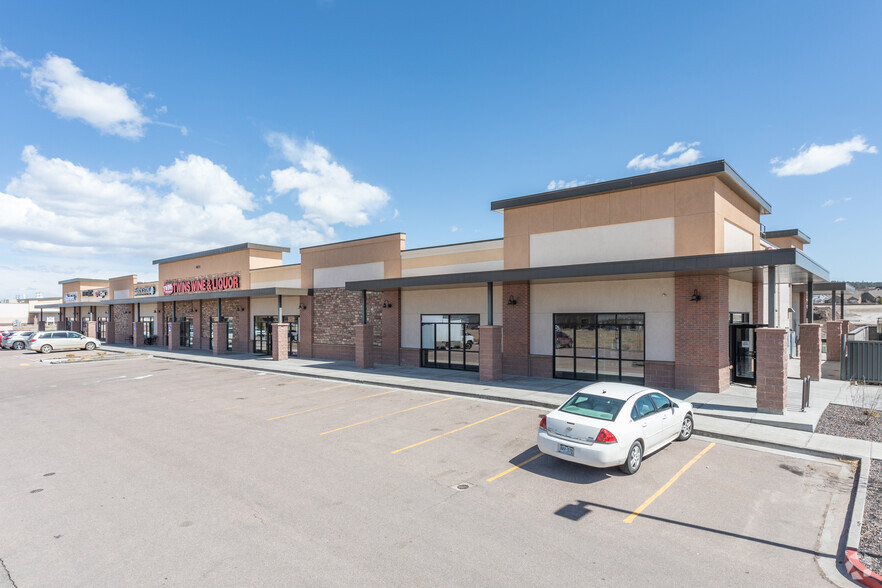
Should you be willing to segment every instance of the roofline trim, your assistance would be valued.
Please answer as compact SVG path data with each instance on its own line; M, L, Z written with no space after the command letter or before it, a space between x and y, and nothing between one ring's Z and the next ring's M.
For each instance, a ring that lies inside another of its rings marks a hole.
M770 238L795 237L806 244L811 244L811 239L799 229L784 229L786 230L766 231L761 234L762 238L768 239Z
M153 260L151 264L155 265L214 255L247 249L251 249L285 253L290 253L290 248L278 246L258 244L249 242L239 244L186 254L172 257Z
M725 182L733 189L742 191L741 197L745 197L762 214L771 214L771 205L764 199L724 160L709 162L613 180L547 192L499 200L491 202L491 211L501 211L505 209L558 201L672 182L712 175L724 178L728 177L732 182Z

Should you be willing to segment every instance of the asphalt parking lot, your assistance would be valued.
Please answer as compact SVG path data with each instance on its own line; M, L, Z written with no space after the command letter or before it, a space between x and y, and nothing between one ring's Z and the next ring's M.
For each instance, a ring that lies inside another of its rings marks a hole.
M48 365L36 353L0 353L3 466L0 477L0 558L15 586L374 585L510 585L575 583L579 585L749 585L754 584L825 585L822 566L833 567L853 485L853 464L763 451L694 437L647 458L635 476L584 467L537 454L534 435L542 410L509 404L146 358Z

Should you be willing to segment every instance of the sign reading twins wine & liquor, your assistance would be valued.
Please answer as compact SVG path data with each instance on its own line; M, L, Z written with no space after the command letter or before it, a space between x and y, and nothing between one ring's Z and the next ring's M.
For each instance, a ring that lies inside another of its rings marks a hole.
M239 275L231 275L231 276L173 281L166 282L163 287L163 291L164 295L226 290L233 289L238 289L240 286L240 280Z

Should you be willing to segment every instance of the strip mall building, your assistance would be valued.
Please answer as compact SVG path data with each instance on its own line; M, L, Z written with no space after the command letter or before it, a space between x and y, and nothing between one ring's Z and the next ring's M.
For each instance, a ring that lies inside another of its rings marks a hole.
M635 382L660 387L722 392L734 380L755 378L755 327L768 325L789 330L790 353L794 355L797 324L811 321L812 288L829 280L828 271L803 254L809 239L799 230L764 231L772 207L723 160L623 179L491 202L491 210L504 214L504 235L497 239L407 250L403 232L300 249L300 264L283 265L284 247L247 243L157 260L158 282L139 283L134 275L101 280L78 278L63 281L62 323L112 342L249 353L356 361L359 365L388 364L479 371L483 380L512 375Z

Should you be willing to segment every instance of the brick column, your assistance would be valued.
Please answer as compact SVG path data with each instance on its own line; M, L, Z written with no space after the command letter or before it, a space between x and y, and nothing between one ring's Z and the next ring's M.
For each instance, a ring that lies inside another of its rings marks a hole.
M841 335L843 330L847 330L847 321L827 321L826 326L826 333L827 345L826 360L831 361L841 361Z
M112 321L106 321L106 331L105 344L116 344L116 338L115 323Z
M212 350L214 355L221 355L227 353L227 340L229 324L226 322L213 322L212 343Z
M140 321L135 321L132 323L133 341L133 347L143 347L145 343L144 342L144 331L142 325Z
M167 344L169 350L178 350L180 347L180 342L181 322L170 322L167 326Z
M355 350L355 359L356 367L360 369L369 369L374 367L373 336L374 331L373 325L365 324L358 324L354 326Z
M288 323L272 323L272 357L273 361L288 360Z
M304 309L300 308L298 353L299 357L313 358L313 326L314 306L315 296L300 296L300 304L307 307Z
M755 330L756 336L757 353L756 368L757 392L757 411L764 413L783 414L786 406L788 346L787 341L788 330L781 328L760 328Z
M525 376L529 375L530 319L530 288L528 280L516 282L504 282L502 288L502 322L504 351L502 369L505 374ZM517 304L509 304L508 300L513 300Z
M37 321L37 330L40 331L45 331L46 329L46 321L40 320L42 321Z
M499 326L479 326L479 380L497 380L501 379L503 374L502 331L503 327Z
M674 372L675 388L718 393L728 389L730 382L729 357L729 291L727 275L675 276L675 359ZM697 293L701 300L693 301L692 297Z
M97 321L87 321L86 331L85 336L93 338L97 338Z
M154 326L155 330L155 344L158 346L166 346L166 331L164 328L164 312L160 309L156 314L155 322Z
M803 378L810 375L812 381L818 381L821 376L821 339L820 324L816 323L802 323L800 326L800 377Z

